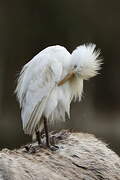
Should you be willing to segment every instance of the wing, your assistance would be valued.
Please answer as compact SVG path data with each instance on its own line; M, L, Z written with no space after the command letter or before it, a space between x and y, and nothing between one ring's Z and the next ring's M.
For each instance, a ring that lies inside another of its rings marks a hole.
M17 87L15 91L17 93L17 97L20 103L22 120L23 124L23 128L26 134L33 134L35 130L36 126L39 122L51 94L54 90L57 84L61 78L62 72L62 63L57 60L56 59L54 55L54 57L47 53L40 53L38 57L38 55L34 58L28 63L24 66L20 74Z
M48 101L51 94L56 85L55 82L54 82L51 87L49 86L48 88L48 85L44 85L45 89L46 87L46 90L48 90L43 92L39 87L39 90L37 90L36 89L36 94L33 94L33 92L28 92L29 94L27 98L26 97L26 102L24 108L23 106L22 111L21 115L22 113L23 126L24 132L27 134L34 134L35 129L37 126L40 127L42 122L42 121L41 117L45 109L47 102ZM32 96L32 101L30 100L29 96ZM39 91L40 94L37 93ZM31 104L28 103L30 103L31 101Z

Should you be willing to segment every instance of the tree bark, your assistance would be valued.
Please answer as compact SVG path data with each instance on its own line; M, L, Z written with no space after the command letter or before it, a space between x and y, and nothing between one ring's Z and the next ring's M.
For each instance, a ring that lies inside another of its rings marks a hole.
M13 150L3 149L0 153L0 180L104 180L120 180L120 159L116 153L111 150L102 142L96 138L93 135L76 132L61 131L61 132L54 133L50 134L56 138L56 142L59 147L58 151L52 151L46 148L40 148L34 153L28 152L27 153L23 147L19 149ZM33 147L36 145L32 143Z

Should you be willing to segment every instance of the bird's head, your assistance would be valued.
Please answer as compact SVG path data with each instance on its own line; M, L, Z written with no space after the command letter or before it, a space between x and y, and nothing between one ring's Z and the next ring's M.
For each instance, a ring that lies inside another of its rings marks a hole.
M72 52L71 59L72 72L73 71L74 71L76 75L80 77L85 80L95 76L98 74L98 71L101 67L101 61L100 54L100 50L95 50L96 45L95 44L91 44L85 45L86 44L79 46Z

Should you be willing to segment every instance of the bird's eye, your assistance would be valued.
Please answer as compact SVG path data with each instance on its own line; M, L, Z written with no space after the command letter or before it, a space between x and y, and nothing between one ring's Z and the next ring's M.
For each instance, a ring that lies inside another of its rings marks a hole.
M77 65L74 65L74 68L77 68Z

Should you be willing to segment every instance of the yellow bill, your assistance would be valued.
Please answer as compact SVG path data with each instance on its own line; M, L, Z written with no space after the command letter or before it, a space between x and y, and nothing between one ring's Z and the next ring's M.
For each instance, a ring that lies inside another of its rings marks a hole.
M62 80L58 82L58 86L60 86L64 84L65 83L74 76L75 72L71 72L67 74Z

